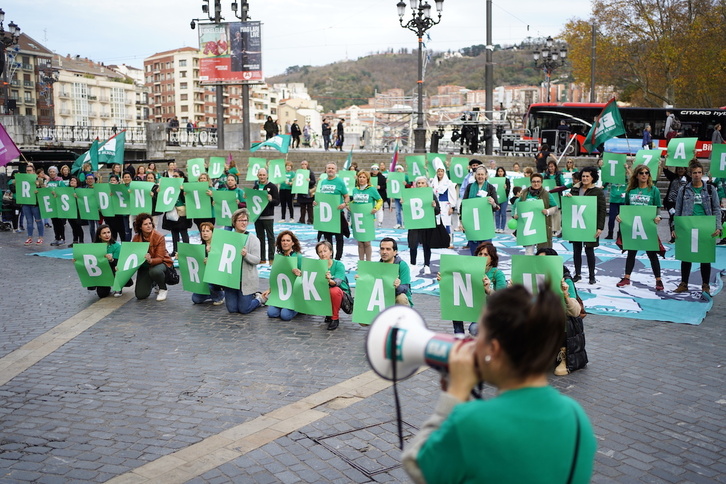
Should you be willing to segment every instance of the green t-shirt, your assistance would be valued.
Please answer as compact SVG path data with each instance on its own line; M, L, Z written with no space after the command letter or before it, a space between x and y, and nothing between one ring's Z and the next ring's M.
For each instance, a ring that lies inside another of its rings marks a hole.
M609 196L609 203L617 203L621 204L625 203L625 196L627 188L626 184L608 184Z
M333 260L333 262L329 270L333 279L337 279L341 281L339 286L343 291L348 292L350 291L347 279L346 271L345 267L343 263L337 260Z
M118 260L120 255L121 245L122 244L116 241L112 244L107 244L107 254L111 254L113 258L113 259Z
M702 191L705 185L698 188L692 187L694 194L694 202L693 211L692 215L697 216L706 215L703 204Z
M331 180L326 177L322 179L318 187L318 192L324 194L335 194L340 195L340 201L342 204L343 195L347 195L348 191L344 181L337 176Z
M381 197L377 189L369 185L368 187L362 190L356 186L353 190L352 203L370 203L374 205L376 200L380 200Z
M496 291L507 287L506 277L502 270L495 267L491 267L485 274L491 280L491 288Z
M296 173L295 171L289 171L285 173L286 179L281 183L280 184L280 190L291 190L292 188L292 183L295 177Z
M649 188L636 188L627 192L626 193L626 198L625 202L627 205L640 206L644 206L653 205L657 207L661 207L661 198L659 190L655 185Z
M572 483L580 484L589 483L592 474L596 443L593 430L587 415L578 403L550 386L506 391L498 396L487 400L473 400L457 405L440 427L430 435L419 451L416 460L427 482L514 483L567 483L573 461L577 424L579 420L580 445Z

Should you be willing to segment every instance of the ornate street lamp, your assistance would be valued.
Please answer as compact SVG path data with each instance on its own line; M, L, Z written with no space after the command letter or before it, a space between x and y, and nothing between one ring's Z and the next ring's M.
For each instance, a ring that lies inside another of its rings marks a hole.
M18 44L20 33L20 28L12 20L8 25L8 31L5 30L3 24L5 17L5 12L0 8L0 76L4 81L5 112L8 112L7 108L9 97L9 83L8 74L6 71L6 52L7 48Z
M441 19L441 14L444 0L435 0L436 9L438 13L438 19L434 20L431 16L431 7L428 1L410 0L409 1L412 12L411 19L404 23L404 16L406 12L406 4L401 0L397 4L398 15L401 27L408 29L416 33L418 40L418 70L417 93L418 97L417 108L417 125L414 131L414 153L426 153L426 129L424 125L423 96L423 35L427 31L434 25L438 24Z
M567 54L567 50L565 44L557 43L550 37L548 36L544 43L539 45L533 54L535 67L542 69L545 74L545 81L547 93L547 102L551 102L550 84L551 86L551 76L553 71L565 65Z

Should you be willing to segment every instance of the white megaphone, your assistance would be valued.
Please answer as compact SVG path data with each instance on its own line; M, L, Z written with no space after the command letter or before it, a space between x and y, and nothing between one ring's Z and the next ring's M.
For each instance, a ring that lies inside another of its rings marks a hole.
M415 310L407 306L396 305L383 310L371 323L366 342L366 353L369 364L376 374L389 381L398 381L409 377L415 373L424 363L441 372L448 372L448 358L453 345L460 340L457 336L430 331L421 315ZM395 352L395 368L392 356Z

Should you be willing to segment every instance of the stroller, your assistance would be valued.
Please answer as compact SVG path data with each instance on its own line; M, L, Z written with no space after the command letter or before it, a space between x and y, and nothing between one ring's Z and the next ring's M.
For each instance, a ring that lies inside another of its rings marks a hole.
M2 210L0 225L0 230L5 232L13 230L13 222L15 218L17 207L13 199L11 190L6 190L3 195L1 211Z

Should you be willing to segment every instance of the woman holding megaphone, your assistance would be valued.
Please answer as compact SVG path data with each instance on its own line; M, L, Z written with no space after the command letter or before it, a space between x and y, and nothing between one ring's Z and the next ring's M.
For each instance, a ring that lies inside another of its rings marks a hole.
M561 296L542 286L535 297L522 286L517 285L496 292L490 296L479 326L479 334L476 340L462 340L453 347L448 357L449 377L446 389L441 395L435 412L425 423L403 454L403 466L416 483L448 482L507 483L537 482L588 483L592 473L596 443L589 419L580 405L548 384L547 374L562 343L562 323L565 317ZM496 386L500 394L488 400L470 400L471 390L482 380Z

